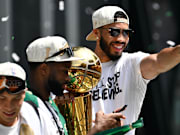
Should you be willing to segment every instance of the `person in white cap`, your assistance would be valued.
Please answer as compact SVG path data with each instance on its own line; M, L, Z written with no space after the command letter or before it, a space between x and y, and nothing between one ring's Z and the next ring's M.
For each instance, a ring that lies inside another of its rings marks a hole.
M27 58L30 70L30 89L37 97L39 105L39 109L46 113L49 118L51 119L53 124L49 128L55 130L57 135L69 134L66 128L66 123L64 119L56 105L52 99L52 95L61 96L64 94L63 92L65 88L65 84L69 81L68 71L71 66L71 61L83 59L79 58L73 56L73 53L67 42L63 37L57 36L47 36L49 37L44 37L36 39L36 40L29 44L26 50ZM113 114L113 113L106 115L101 111L97 113L97 117L95 125L89 133L89 135L110 128L115 127L120 123L118 119L125 117L121 113Z
M35 109L31 105L26 102L24 102L26 87L25 82L26 78L26 74L23 68L17 64L9 62L4 62L6 63L0 63L0 135L46 135L48 126L47 126L42 122L46 121L48 124L48 122L45 117L44 118L43 112L39 112L40 116L36 113Z
M92 90L93 108L93 117L97 111L102 110L106 113L109 113L115 110L115 109L124 105L128 105L126 109L123 113L126 117L123 124L129 124L137 120L141 110L147 87L148 82L156 77L160 74L169 70L176 66L180 61L180 45L170 48L166 48L155 54L150 54L139 51L140 52L131 53L123 52L127 46L129 41L129 37L133 30L129 28L129 18L126 12L121 8L117 6L103 6L95 11L92 16L93 29L91 33L87 35L86 40L91 41L96 41L95 52L100 59L102 63L102 75L101 80L97 86ZM135 133L135 130L133 130L126 135L131 135Z

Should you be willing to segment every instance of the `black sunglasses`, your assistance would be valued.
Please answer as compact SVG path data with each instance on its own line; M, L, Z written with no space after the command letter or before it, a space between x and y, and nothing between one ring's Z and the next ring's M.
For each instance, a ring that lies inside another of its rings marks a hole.
M6 76L0 76L0 93L4 93L2 92L6 91L11 94L16 94L24 90L25 88L25 81L22 80L14 77Z
M112 37L116 37L120 35L121 31L123 33L121 34L125 37L130 37L128 36L134 32L132 29L126 29L112 28L101 28L104 29L108 29L109 32Z
M59 56L57 55L63 56L66 52L69 57L75 56L74 55L71 47L68 48L66 48L57 52L50 56L45 59L44 62L46 62L46 60L51 58L54 57Z

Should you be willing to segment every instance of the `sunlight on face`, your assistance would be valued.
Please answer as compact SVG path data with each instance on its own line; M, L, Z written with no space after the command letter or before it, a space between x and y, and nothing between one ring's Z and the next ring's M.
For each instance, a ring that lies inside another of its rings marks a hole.
M129 41L129 36L124 36L122 33L122 32L117 36L113 37L108 30L108 28L126 29L129 29L128 24L122 23L115 23L107 25L102 28L100 28L101 37L100 40L100 45L101 49L105 52L106 56L110 58L111 60L115 60L119 58L121 55L123 51L126 47Z
M63 91L65 87L65 84L67 84L69 79L68 72L69 68L70 68L72 63L70 62L62 62L60 63L53 63L49 64L50 68L51 68L50 71L49 77L48 80L48 84L51 90L51 92L53 92L56 96L60 96L63 95Z
M10 126L14 125L17 121L19 112L21 108L22 104L24 100L25 95L25 91L20 92L22 93L16 94L9 94L9 93L5 91L6 92L0 93L0 122L1 124L6 126Z

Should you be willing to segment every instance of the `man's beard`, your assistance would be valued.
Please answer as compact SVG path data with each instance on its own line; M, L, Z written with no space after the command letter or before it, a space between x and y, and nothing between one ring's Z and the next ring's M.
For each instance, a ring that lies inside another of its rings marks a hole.
M116 56L116 54L114 55L110 53L110 46L108 46L103 37L101 37L100 42L100 46L101 48L109 58L113 61L114 61L120 58L122 56L117 54Z
M56 80L52 77L49 77L48 82L49 88L49 92L51 92L57 96L62 96L63 95L64 87L63 89L63 84L62 84Z

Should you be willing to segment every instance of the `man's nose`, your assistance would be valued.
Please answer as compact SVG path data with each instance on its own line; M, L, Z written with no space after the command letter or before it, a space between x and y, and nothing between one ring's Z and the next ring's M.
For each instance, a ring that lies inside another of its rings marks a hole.
M7 101L5 105L5 107L7 111L11 111L15 105L14 104L12 101Z

